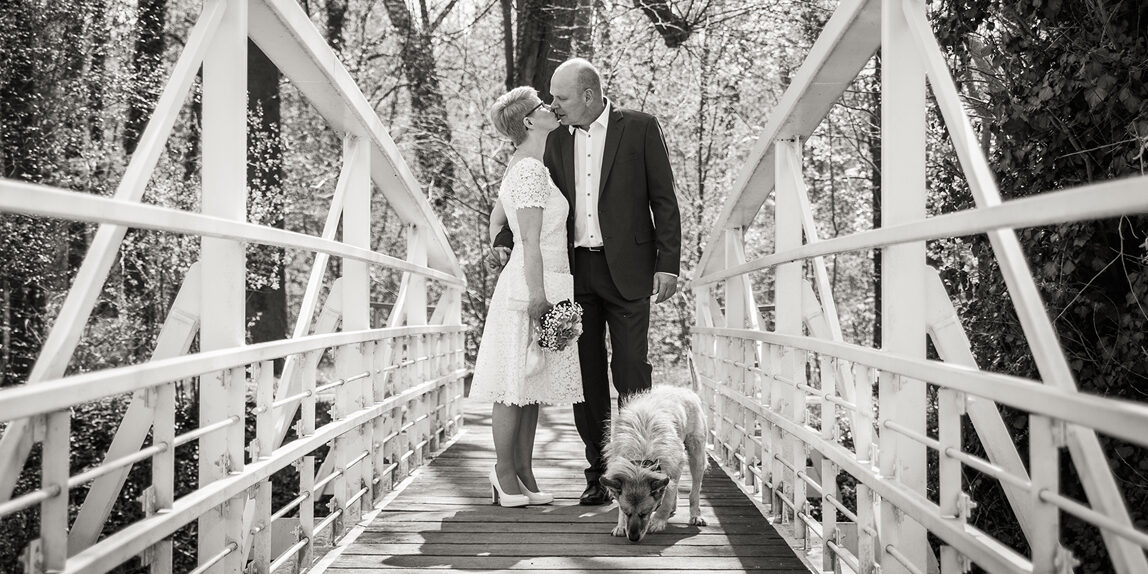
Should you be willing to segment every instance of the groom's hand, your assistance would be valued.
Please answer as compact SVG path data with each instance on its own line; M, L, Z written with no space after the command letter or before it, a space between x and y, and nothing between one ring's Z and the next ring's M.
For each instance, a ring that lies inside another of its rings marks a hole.
M509 260L511 253L511 248L500 246L494 246L487 256L487 263L490 268L495 269L500 269L505 266Z
M651 296L656 296L655 303L660 303L670 298L675 294L677 287L677 277L671 274L662 272L658 272L654 274L653 285L653 292Z

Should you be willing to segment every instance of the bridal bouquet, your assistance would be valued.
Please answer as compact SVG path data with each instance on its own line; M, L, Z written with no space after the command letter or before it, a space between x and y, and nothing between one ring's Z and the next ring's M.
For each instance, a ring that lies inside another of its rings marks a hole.
M582 309L580 305L570 300L564 300L557 303L541 318L537 333L539 346L548 351L560 351L565 349L568 345L577 340L582 331L581 319L582 315Z

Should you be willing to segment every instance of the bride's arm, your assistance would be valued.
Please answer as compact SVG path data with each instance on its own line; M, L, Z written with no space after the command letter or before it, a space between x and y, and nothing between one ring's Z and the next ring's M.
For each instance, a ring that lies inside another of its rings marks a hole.
M494 243L498 235L507 224L508 220L501 201L496 199L493 210L490 216L489 223L489 234L491 242Z
M521 234L520 240L524 251L524 263L526 280L529 297L528 314L533 319L538 319L549 310L550 305L546 298L543 279L543 266L540 242L543 214L543 208L537 207L518 208L516 212Z

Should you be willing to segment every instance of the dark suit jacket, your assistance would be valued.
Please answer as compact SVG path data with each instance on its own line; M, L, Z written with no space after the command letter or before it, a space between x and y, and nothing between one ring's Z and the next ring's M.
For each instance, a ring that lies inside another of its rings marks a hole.
M680 273L681 226L674 182L666 145L658 121L650 114L612 107L602 161L598 213L608 265L613 281L623 297L633 300L651 296L654 272ZM571 265L573 270L574 228L574 136L567 127L561 126L550 134L545 151L544 162L557 186L571 204L567 226ZM507 228L496 240L495 245L512 246L512 239Z

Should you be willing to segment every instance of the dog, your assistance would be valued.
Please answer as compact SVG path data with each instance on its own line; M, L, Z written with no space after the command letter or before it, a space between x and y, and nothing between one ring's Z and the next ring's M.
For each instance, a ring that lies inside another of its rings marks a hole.
M604 451L607 462L606 472L598 480L618 502L618 522L611 535L618 537L626 536L630 542L639 542L646 534L664 531L669 517L676 511L679 480L688 460L691 480L689 525L706 525L700 514L700 492L703 474L707 464L705 447L708 430L701 401L697 394L685 388L658 386L649 391L630 396L614 419Z

